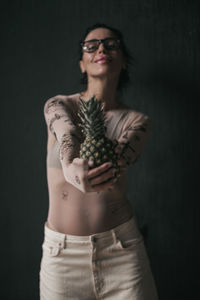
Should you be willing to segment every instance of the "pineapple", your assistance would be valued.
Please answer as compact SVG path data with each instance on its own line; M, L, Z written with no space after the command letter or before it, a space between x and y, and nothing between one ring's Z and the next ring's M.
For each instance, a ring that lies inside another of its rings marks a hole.
M80 118L81 122L79 125L82 129L81 131L86 138L80 146L80 158L94 161L93 167L96 167L106 162L112 162L113 166L117 171L116 176L119 170L119 167L117 163L118 157L117 153L115 153L115 145L112 140L108 139L105 135L106 129L104 122L103 106L101 101L97 100L96 96L94 96L87 101L87 102L79 98L79 110L78 115Z

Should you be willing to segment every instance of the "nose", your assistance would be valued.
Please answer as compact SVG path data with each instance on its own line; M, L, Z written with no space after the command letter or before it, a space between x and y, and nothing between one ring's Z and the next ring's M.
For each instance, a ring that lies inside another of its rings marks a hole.
M99 53L104 52L105 54L106 50L104 46L103 42L101 42L98 49L98 52L101 52Z

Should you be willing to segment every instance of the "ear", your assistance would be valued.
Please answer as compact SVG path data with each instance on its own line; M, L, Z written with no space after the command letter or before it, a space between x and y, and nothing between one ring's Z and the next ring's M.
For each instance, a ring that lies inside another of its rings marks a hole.
M84 64L82 60L80 60L79 63L80 68L82 73L86 73L85 72Z

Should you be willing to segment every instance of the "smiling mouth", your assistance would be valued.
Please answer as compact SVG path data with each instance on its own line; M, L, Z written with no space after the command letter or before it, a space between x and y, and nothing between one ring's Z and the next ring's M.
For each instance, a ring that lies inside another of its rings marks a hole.
M97 61L96 62L96 63L101 64L109 63L112 61L108 59L102 59Z

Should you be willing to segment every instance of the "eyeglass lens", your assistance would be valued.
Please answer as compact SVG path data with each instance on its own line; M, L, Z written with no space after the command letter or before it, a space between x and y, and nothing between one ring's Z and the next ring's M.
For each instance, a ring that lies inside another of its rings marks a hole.
M100 40L95 40L87 41L83 43L83 50L87 52L92 52L96 51L99 47L100 43L103 43L104 47L108 50L114 50L118 48L119 46L119 41L115 39L111 38L107 38L107 39L99 41Z

